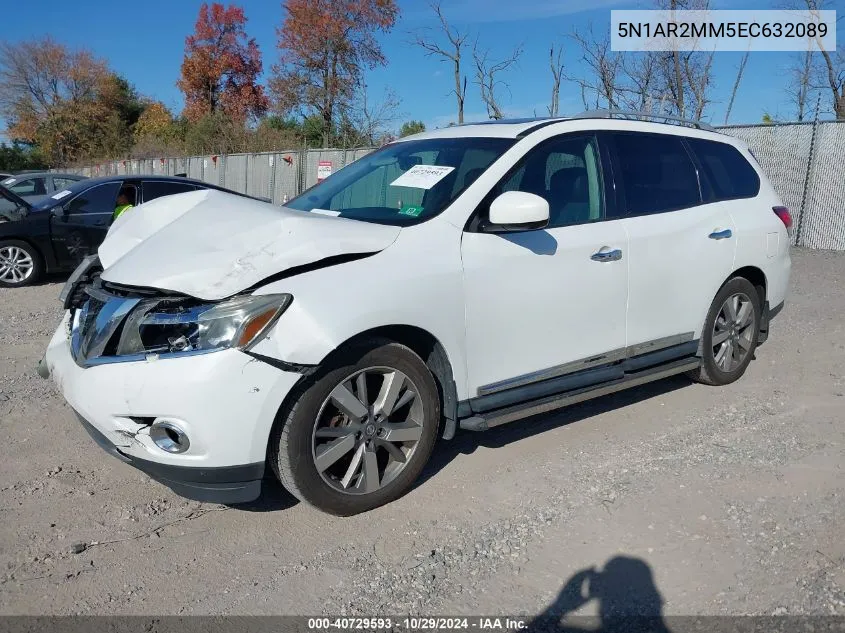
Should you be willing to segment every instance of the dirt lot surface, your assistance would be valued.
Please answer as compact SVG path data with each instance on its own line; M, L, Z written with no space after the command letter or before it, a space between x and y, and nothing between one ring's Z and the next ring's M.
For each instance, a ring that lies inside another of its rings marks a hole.
M642 610L674 614L845 614L845 254L795 251L792 295L744 379L726 388L708 388L677 378L480 434L461 433L453 443L441 442L424 480L402 500L364 515L344 520L323 515L278 490L247 507L230 508L187 501L101 451L85 433L50 382L37 378L34 369L60 316L57 301L61 280L0 295L0 614L438 614L521 614ZM587 575L589 588L574 590Z

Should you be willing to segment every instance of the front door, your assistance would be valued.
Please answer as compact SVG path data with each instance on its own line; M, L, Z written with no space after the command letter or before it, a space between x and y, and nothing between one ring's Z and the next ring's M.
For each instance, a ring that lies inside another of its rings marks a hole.
M77 265L86 256L95 252L104 239L110 225L119 191L122 183L117 181L96 185L82 192L63 205L52 210L51 229L57 260L61 266L71 267Z
M624 229L617 221L605 221L604 182L596 139L592 136L566 135L546 140L533 149L503 178L481 205L462 241L466 318L467 373L470 397L484 396L610 362L624 350L627 291L627 241ZM550 203L550 222L547 229L508 233L485 232L483 228L491 200L504 191L527 191L542 196Z

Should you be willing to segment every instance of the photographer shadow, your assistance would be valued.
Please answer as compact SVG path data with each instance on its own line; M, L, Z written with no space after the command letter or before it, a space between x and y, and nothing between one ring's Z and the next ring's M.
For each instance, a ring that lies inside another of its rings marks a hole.
M617 555L608 561L600 571L592 567L577 572L565 583L554 602L534 618L527 630L532 631L560 631L568 633L584 633L591 631L606 633L671 633L662 616L663 598L655 585L651 567L642 559ZM597 616L571 615L591 601L597 601Z

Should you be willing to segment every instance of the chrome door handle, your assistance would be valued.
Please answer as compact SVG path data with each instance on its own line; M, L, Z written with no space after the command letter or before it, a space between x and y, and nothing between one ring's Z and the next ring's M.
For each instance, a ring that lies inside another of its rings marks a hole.
M732 232L729 228L724 230L711 232L708 237L715 240L720 240L730 238L732 237Z
M592 261L605 262L617 261L622 259L622 251L619 249L610 250L605 247L592 255L591 257Z

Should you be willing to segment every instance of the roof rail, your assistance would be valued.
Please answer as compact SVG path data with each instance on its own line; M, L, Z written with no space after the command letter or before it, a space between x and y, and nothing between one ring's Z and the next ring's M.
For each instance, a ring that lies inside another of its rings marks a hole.
M700 121L691 120L676 116L670 115L633 111L629 111L614 109L600 109L588 111L574 115L569 118L576 119L589 119L598 118L636 120L651 120L695 128L706 131L717 132L715 128L708 124Z

